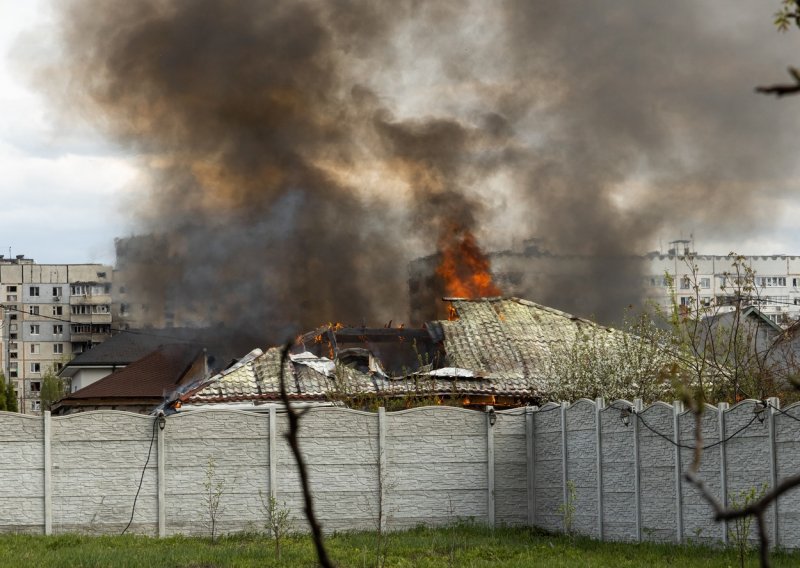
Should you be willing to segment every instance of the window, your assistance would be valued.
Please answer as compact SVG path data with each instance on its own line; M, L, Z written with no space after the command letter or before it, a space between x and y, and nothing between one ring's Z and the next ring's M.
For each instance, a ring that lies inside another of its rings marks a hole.
M40 352L40 344L38 343L31 343L30 345L29 343L30 349L30 353L33 354L39 354Z
M40 295L39 292L39 287L37 286L30 286L29 289L29 295L33 297L37 297Z
M56 354L63 354L64 352L64 347L63 343L57 343L53 344L53 353Z
M124 315L128 313L128 308L127 304L123 303L121 303L120 306L120 314Z
M18 357L18 352L14 351L9 351L9 359L17 359Z
M56 372L60 372L63 369L64 365L65 364L58 362L60 363L55 363L54 367Z
M10 320L13 321L17 320L17 314L11 314L9 317Z
M9 294L5 297L7 298L6 301L11 302L16 302L17 300L17 295L15 294Z
M685 276L681 278L680 283L680 289L684 290L688 290L691 286L691 282L688 276Z
M40 392L41 390L41 381L32 381L28 384L30 384L30 391L33 392Z
M711 286L711 278L709 277L704 277L700 279L700 287L704 289L709 289Z
M17 291L17 287L15 286L7 286L6 288L8 293L16 293Z
M62 287L58 286L59 287L53 287L52 289L52 293L53 297L58 297L62 296Z
M41 364L37 362L32 362L34 363L30 363L30 372L33 373L40 373L41 371Z
M41 401L39 400L32 400L30 406L32 411L40 411L41 409Z
M29 306L29 314L32 315L39 315L39 306Z
M30 327L30 331L31 335L38 335L40 332L40 325L38 324L31 324Z
M97 277L100 278L105 278L106 276L106 272L97 272Z
M10 331L14 332L17 331L17 325L15 322L14 324L10 324L9 329L10 327Z
M680 298L680 305L683 306L687 306L687 307L692 305L694 299L691 297L685 297L685 296Z
M53 315L54 315L58 316L63 315L63 307L61 306L53 306Z
M756 285L760 287L779 287L786 286L786 277L768 276L760 276L756 278Z
M70 288L70 292L72 296L81 295L86 295L87 291L86 286L82 285L72 285Z
M63 334L63 325L61 324L57 324L53 325L53 333L57 335L59 334Z
M108 305L94 305L96 306L92 306L92 313L95 314L107 314L110 312L109 307Z
M91 306L85 305L71 305L71 313L74 315L87 315L91 313Z
M9 339L12 340L17 340L18 336L18 334L16 333L10 333L9 335Z

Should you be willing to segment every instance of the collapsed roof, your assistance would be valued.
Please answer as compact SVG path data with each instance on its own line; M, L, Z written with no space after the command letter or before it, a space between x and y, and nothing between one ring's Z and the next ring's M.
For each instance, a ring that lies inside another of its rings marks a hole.
M289 394L292 400L330 401L347 395L397 397L419 394L465 397L482 396L506 399L508 404L523 404L537 400L547 391L546 378L541 373L542 363L556 345L573 342L581 335L599 334L612 340L623 333L539 304L517 298L450 299L452 320L428 322L422 329L377 329L330 326L299 336L283 366ZM280 397L280 348L271 348L264 352L255 349L237 364L181 395L180 404L197 405L249 402L255 404L278 401Z

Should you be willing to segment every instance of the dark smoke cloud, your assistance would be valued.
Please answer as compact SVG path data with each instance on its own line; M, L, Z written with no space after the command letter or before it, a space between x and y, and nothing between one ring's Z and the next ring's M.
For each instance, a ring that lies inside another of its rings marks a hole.
M154 306L168 302L238 331L243 347L274 340L288 330L304 330L328 321L378 324L407 314L406 267L410 258L431 252L446 231L474 230L491 246L504 246L511 238L544 237L553 252L582 255L580 277L554 286L542 281L529 291L531 299L607 320L636 298L639 266L629 255L645 251L661 228L711 223L720 235L757 227L762 220L753 184L776 180L795 157L783 148L790 131L775 102L755 97L750 91L779 51L769 46L769 14L751 10L744 22L731 18L732 25L758 31L758 38L724 26L695 1L583 3L557 1L449 2L129 0L116 2L73 1L59 6L63 57L54 73L64 80L67 105L140 157L153 189L141 206L142 230L164 235L160 245L148 250L135 278Z

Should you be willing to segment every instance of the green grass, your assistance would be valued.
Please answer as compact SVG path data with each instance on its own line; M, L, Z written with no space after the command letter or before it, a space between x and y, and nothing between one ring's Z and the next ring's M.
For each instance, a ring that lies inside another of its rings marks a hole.
M678 547L673 545L605 543L583 538L572 539L533 532L526 529L500 529L493 531L472 525L438 529L419 528L389 535L384 567L450 567L501 568L540 566L553 567L677 567L739 567L738 559L732 551L693 546ZM191 567L196 568L262 566L311 567L316 565L312 542L307 536L294 537L284 543L281 562L274 558L272 540L260 535L239 535L220 538L214 543L202 538L175 537L163 539L133 536L100 537L67 535L49 537L22 535L0 535L0 566L17 567L29 566L98 567ZM339 567L365 567L377 565L375 533L348 533L329 536L325 542L334 561ZM774 566L800 566L800 554L773 554ZM756 566L758 561L753 554L745 565Z

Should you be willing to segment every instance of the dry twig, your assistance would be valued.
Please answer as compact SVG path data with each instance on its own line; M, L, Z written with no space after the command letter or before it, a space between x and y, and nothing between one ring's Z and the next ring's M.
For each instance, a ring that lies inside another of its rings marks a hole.
M285 364L291 344L287 343L283 347L281 351L279 376L280 380L280 393L281 399L286 409L289 425L289 430L285 436L291 448L298 467L304 499L304 512L311 528L312 537L320 565L324 568L330 568L334 566L328 556L324 543L321 527L316 518L313 505L313 497L311 492L306 464L300 450L298 438L299 424L302 413L295 410L291 405L285 383Z

